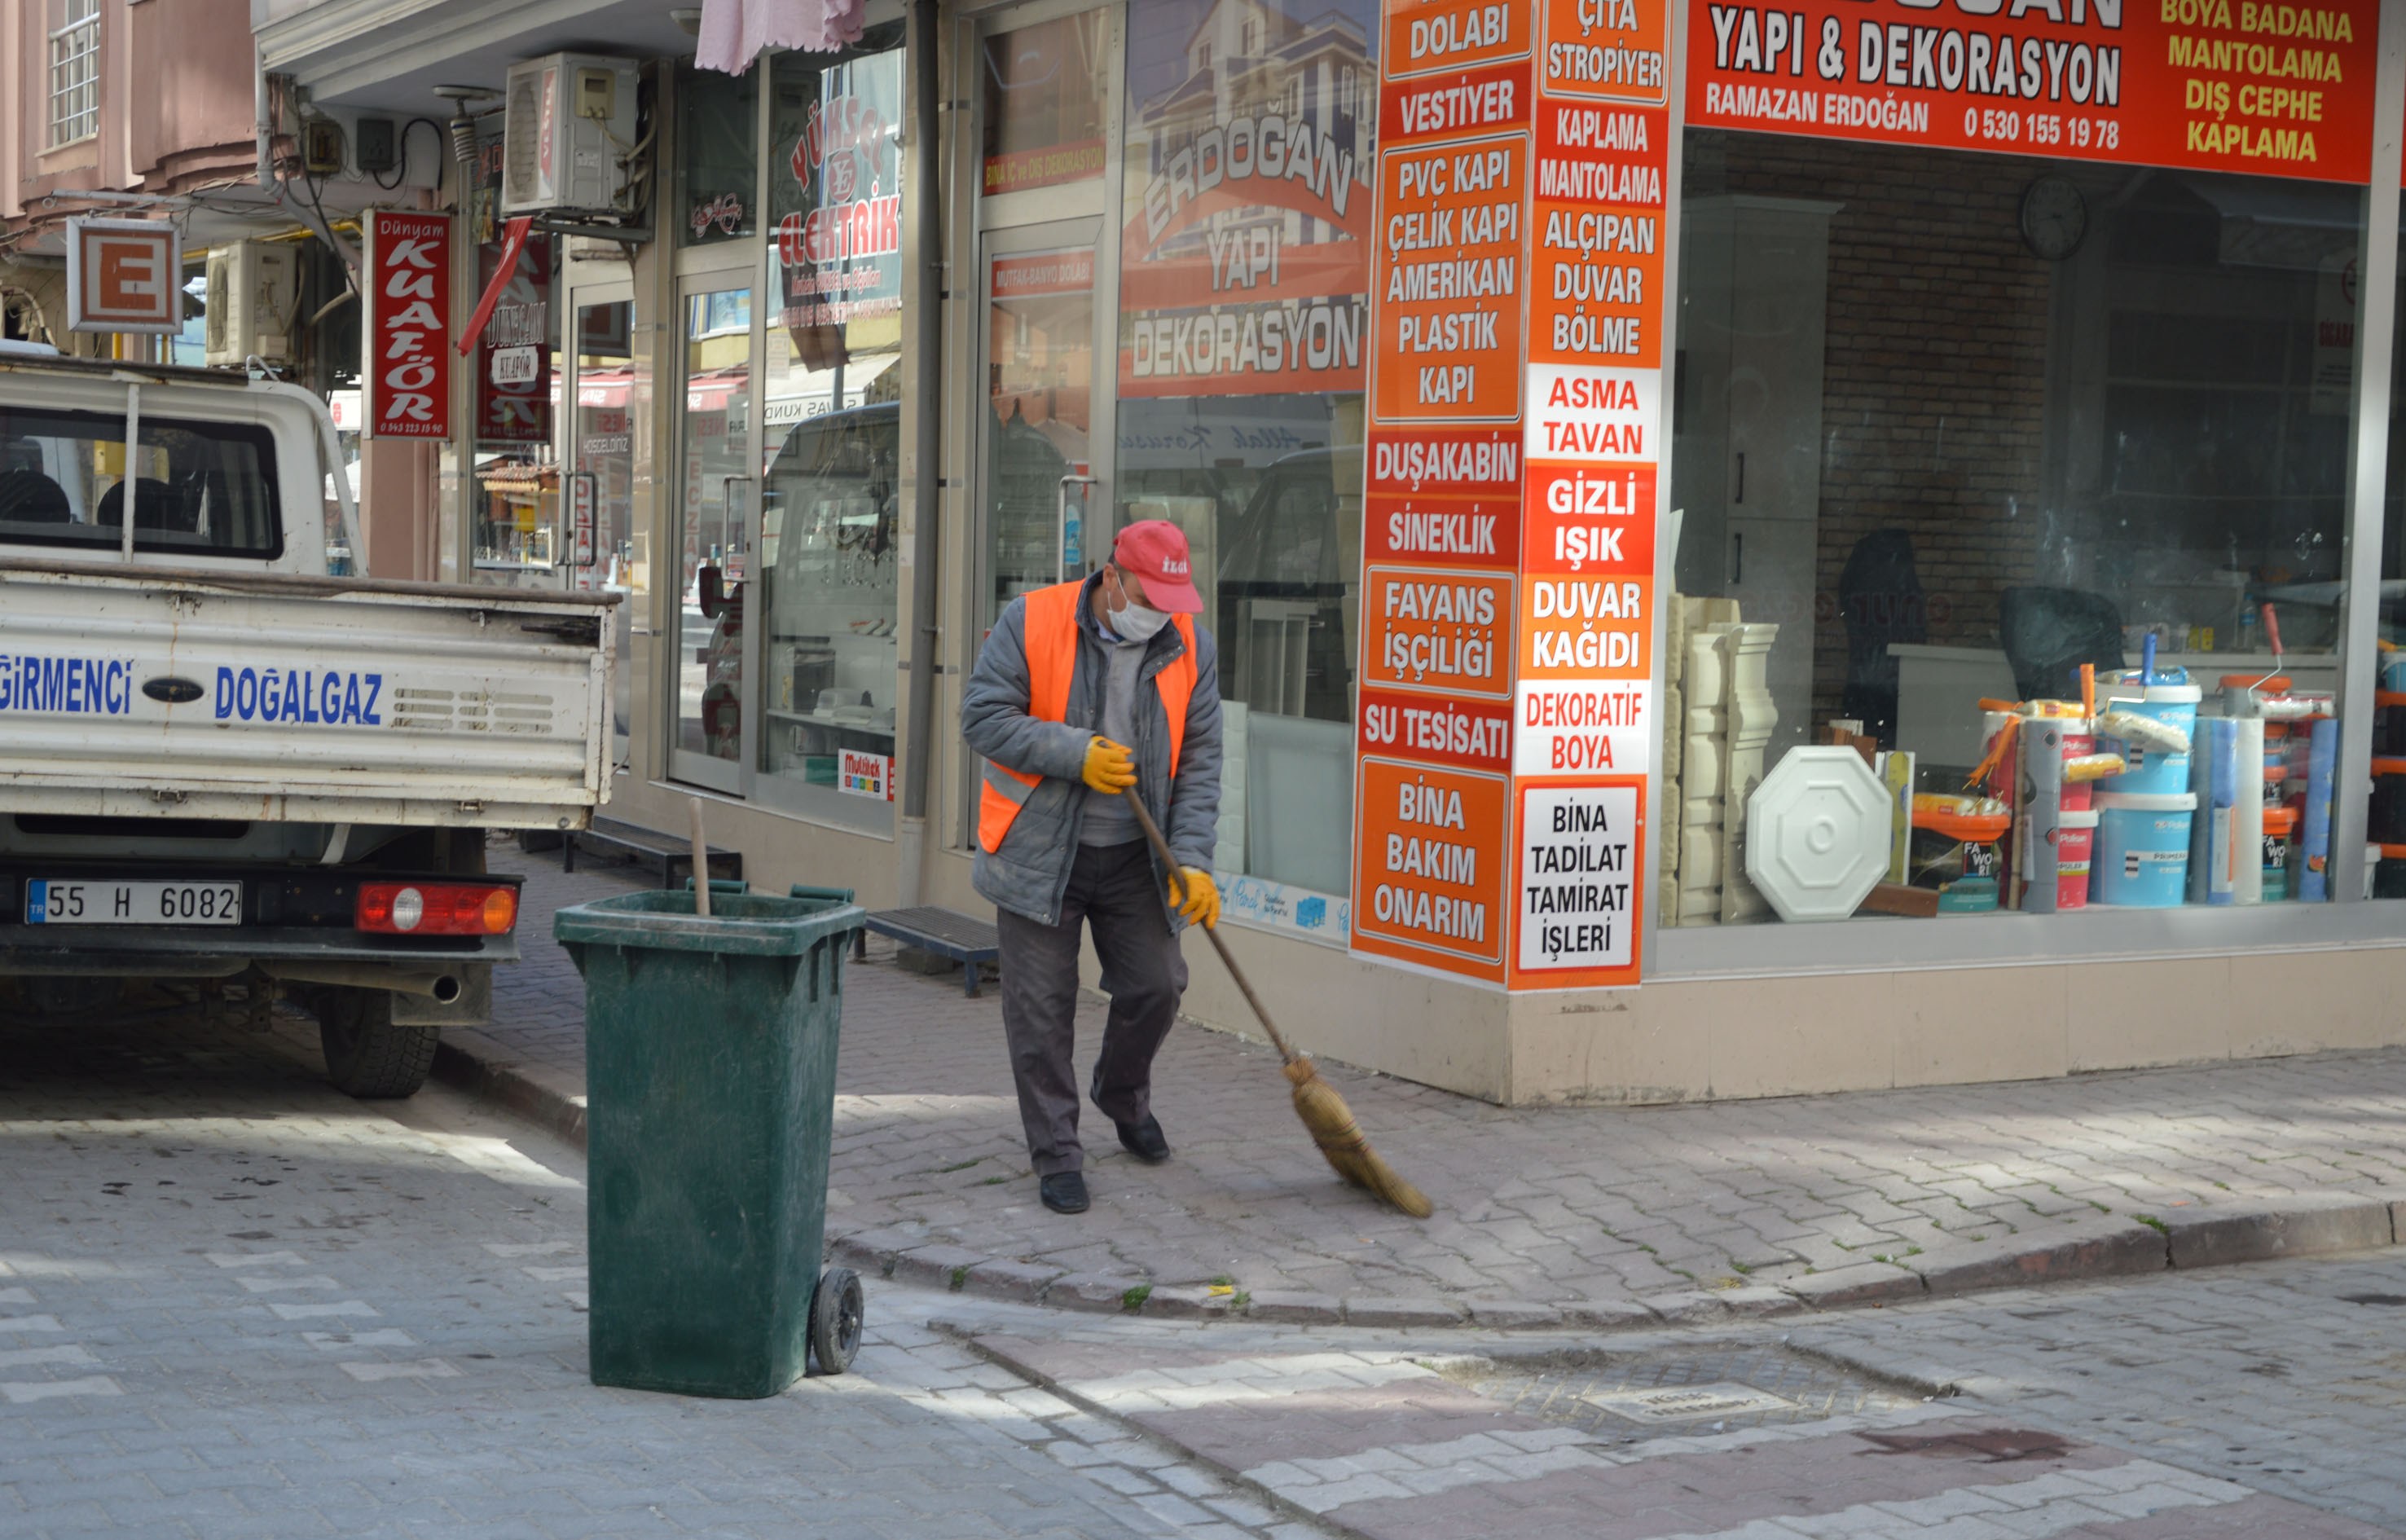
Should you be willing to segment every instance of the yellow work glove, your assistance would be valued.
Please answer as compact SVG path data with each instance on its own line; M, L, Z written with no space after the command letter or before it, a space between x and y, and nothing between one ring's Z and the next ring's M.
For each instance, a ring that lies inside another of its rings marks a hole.
M1171 896L1182 914L1191 922L1213 928L1221 913L1222 904L1215 882L1210 873L1197 867L1184 866L1178 869L1183 884L1183 897L1180 898L1178 883L1171 883Z
M1082 771L1082 779L1089 788L1104 794L1118 795L1136 784L1137 778L1129 748L1097 735L1090 742Z

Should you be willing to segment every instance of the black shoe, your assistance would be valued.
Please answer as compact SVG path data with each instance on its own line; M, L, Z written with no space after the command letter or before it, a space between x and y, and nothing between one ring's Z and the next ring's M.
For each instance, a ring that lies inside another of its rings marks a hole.
M1157 1165L1166 1161L1170 1155L1170 1148L1156 1118L1149 1112L1140 1123L1115 1123L1114 1126L1124 1147L1147 1163Z
M1074 1214L1085 1212L1090 1205L1088 1194L1081 1172L1073 1170L1053 1174L1040 1179L1040 1194L1043 1205L1053 1211L1065 1214Z

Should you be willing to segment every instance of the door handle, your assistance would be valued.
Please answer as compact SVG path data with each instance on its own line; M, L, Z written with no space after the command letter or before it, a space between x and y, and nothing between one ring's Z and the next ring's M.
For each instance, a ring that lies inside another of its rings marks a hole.
M1735 481L1733 503L1742 504L1744 501L1747 456L1743 451L1735 455Z
M717 477L721 487L722 516L734 512L730 490L731 484L739 482L751 483L757 479L750 473L727 473ZM733 532L734 538L729 544L731 549L740 553L748 550L747 534L739 518Z
M1733 586L1743 585L1743 531L1734 532L1734 565L1732 580Z
M1070 486L1077 485L1091 487L1099 485L1099 477L1071 474L1060 477L1057 491L1056 516L1056 573L1066 572L1070 560L1067 540L1067 519ZM1081 566L1083 566L1083 522L1082 517Z

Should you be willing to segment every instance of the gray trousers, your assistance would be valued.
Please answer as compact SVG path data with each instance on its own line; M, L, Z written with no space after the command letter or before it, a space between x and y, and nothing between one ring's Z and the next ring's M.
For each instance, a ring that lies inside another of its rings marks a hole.
M1079 1101L1072 1058L1082 922L1091 926L1110 1007L1089 1093L1098 1109L1116 1123L1139 1123L1149 1114L1151 1063L1175 1020L1188 975L1178 942L1172 935L1143 841L1106 847L1082 846L1076 853L1058 925L1047 925L1004 910L998 916L1001 1011L1032 1168L1040 1177L1083 1169L1083 1152L1078 1131Z

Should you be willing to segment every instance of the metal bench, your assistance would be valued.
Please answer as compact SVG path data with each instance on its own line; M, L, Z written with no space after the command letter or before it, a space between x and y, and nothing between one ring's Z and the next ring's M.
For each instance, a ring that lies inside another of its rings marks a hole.
M963 963L965 995L977 998L981 992L981 966L998 961L998 935L995 925L936 906L913 908L870 912L866 916L866 928L924 951Z
M690 841L616 820L596 817L589 827L566 833L562 850L563 871L573 872L578 849L633 861L659 873L661 889L682 888L693 876ZM708 874L715 880L742 880L744 874L743 853L713 846L707 851Z

